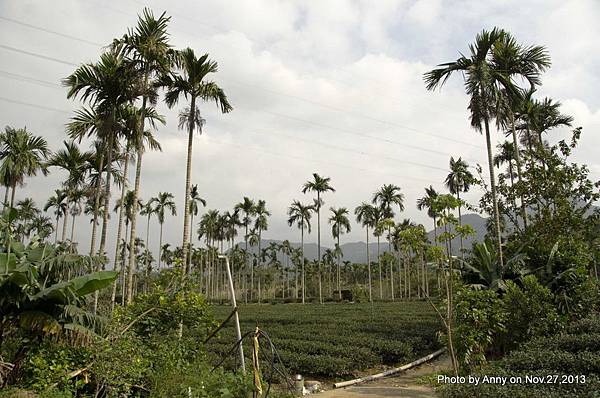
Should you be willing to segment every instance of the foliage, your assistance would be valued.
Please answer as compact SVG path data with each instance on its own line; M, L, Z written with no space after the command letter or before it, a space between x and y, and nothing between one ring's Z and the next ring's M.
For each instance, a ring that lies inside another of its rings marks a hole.
M546 397L556 398L569 397L579 398L595 397L600 388L600 357L598 343L600 339L600 317L595 313L591 317L570 324L564 333L558 333L548 337L537 338L513 352L503 359L479 371L476 376L489 375L521 377L524 381L527 375L547 377L549 375L558 377L556 383L502 384L451 384L440 386L439 391L444 398L463 398L476 397L481 398L504 397L509 398ZM579 376L579 382L575 381L571 376ZM581 381L581 376L585 376L585 382Z
M506 328L499 338L503 351L507 351L517 347L523 342L537 336L546 336L561 330L561 321L553 302L553 296L550 290L540 284L534 276L527 276L522 279L520 286L509 280L506 285L506 290L502 299L502 304L506 317L505 323Z
M456 318L454 333L454 340L458 359L462 366L472 370L480 367L486 363L486 353L493 345L497 335L506 331L506 324L507 314L503 310L502 304L493 290L474 290L463 287L455 292L455 310L454 314Z

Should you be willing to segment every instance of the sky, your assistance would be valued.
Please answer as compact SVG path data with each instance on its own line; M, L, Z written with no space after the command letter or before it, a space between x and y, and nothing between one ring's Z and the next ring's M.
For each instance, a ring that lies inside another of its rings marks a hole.
M133 26L145 5L159 15L164 11L169 17L170 43L176 48L191 47L198 54L208 53L220 66L213 79L223 88L235 110L223 116L213 102L199 105L206 124L202 133L194 138L192 180L211 209L229 210L245 196L265 200L272 215L264 238L299 240L299 230L288 227L286 210L294 198L309 203L313 196L301 192L302 185L315 172L330 178L336 193L326 193L324 212L331 206L353 209L384 184L400 185L405 196L405 210L396 216L431 225L425 214L417 210L415 203L429 184L443 191L450 156L461 156L472 165L486 165L485 138L470 127L461 76L455 76L439 91L427 92L421 75L438 64L456 59L481 30L499 26L511 32L521 44L546 45L553 63L537 93L562 102L562 111L575 117L575 125L585 128L573 160L589 165L593 179L600 177L600 162L596 153L600 139L599 85L600 36L600 3L595 0L485 1L415 0L341 1L210 0L150 1L0 0L0 126L24 127L47 139L52 150L58 150L66 138L65 125L80 102L67 99L60 81L80 64L97 60L104 46ZM178 112L186 106L185 100L170 110L160 103L158 109L168 121L154 132L164 150L144 155L140 197L145 200L163 190L174 193L179 212L183 207L187 134L178 129ZM40 208L66 175L54 169L48 177L31 177L17 192L17 199L32 197ZM181 244L183 218L171 218L165 222L165 243ZM79 217L75 239L88 248L91 227L88 217ZM346 242L364 240L364 231L352 218L352 231L341 239ZM568 136L568 129L552 131L547 137L551 144ZM322 241L327 246L333 242L323 214ZM109 253L114 244L117 216L110 219ZM155 219L151 228L151 247L157 248L158 230ZM474 188L465 198L475 204L481 193ZM503 135L493 130L493 143L502 142ZM140 236L145 237L145 221L139 218ZM315 232L306 241L316 240Z

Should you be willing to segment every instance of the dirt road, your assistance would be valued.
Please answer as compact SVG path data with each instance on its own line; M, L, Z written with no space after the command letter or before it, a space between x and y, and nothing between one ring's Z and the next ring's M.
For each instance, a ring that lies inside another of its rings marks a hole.
M418 398L432 398L436 397L434 390L430 387L417 383L418 378L424 376L449 368L450 364L448 358L444 356L430 363L424 364L418 367L397 375L377 380L372 382L349 387L343 389L331 390L313 395L316 398L382 398L395 397Z

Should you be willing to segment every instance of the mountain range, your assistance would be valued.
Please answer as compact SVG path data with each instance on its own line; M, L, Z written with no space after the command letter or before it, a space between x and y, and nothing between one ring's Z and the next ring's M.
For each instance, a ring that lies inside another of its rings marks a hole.
M486 233L486 225L487 219L475 213L462 215L461 220L463 224L470 224L476 233L464 240L464 247L467 249L471 248L473 241L482 242ZM340 244L343 254L343 260L355 263L366 263L366 241L359 241L357 242L349 242ZM308 260L313 260L317 258L318 247L316 243L312 242L305 242L304 248L305 256ZM369 241L371 262L375 260L377 256L377 242ZM460 238L455 238L452 242L453 254L458 254L460 247ZM383 236L380 242L380 253L388 252L388 242ZM260 247L265 248L272 242L281 243L281 240L271 240L263 239ZM434 242L434 231L432 230L427 233L430 242ZM300 248L300 242L289 242L293 248ZM257 245L249 248L250 253L256 253L258 249ZM321 256L329 247L322 244L321 251ZM438 227L436 232L439 234L443 232L443 228ZM241 243L242 248L244 243Z

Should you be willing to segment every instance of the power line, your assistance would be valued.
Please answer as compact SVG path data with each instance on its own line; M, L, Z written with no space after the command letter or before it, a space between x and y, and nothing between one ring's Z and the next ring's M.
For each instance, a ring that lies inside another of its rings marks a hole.
M259 89L272 94L286 97L305 102L313 105L322 107L334 111L343 113L395 127L411 131L415 133L430 136L435 138L483 149L483 146L463 141L432 133L383 119L378 118L322 103L301 97L285 93L259 86L230 79L227 81L229 82L233 81L234 84L243 85ZM11 47L0 45L0 46L8 49L30 55L63 63L70 65L77 66L76 64L66 61L20 50ZM196 21L197 22L215 29L218 29L211 25ZM33 27L44 31L44 28L31 25ZM118 11L114 9L110 8L112 11ZM65 37L70 37L69 35L65 35ZM188 16L184 18L190 19Z
M71 66L80 66L76 64L68 61L44 55L37 53L27 51L16 48L2 44L0 44L0 48L19 53L27 55L41 59L47 60L63 64Z
M45 106L16 100L0 96L0 100L11 103L21 105L32 107L45 110L51 111L68 114L72 114L70 113L72 112L64 110L56 108L50 107Z
M37 30L73 40L92 45L97 46L102 46L102 44L91 41L73 36L55 31L38 26L27 23L0 15L0 20L8 21L9 22Z
M346 148L331 144L309 139L303 137L293 136L272 131L258 130L245 130L246 133L264 134L272 136L281 137L293 140L306 142L308 143L330 148L341 151L353 153L378 159L384 159L417 166L446 172L448 171L447 169L416 162L396 158L380 154L373 154L363 151L350 148Z
M284 154L267 151L260 148L215 140L207 136L208 141L218 144L232 146L244 150L251 150L275 156L294 159L304 162L327 164L337 166L346 169L351 169L365 172L389 175L394 177L413 180L423 182L430 184L436 184L439 182L434 182L431 180L423 179L416 177L395 174L368 169L354 167L347 164L343 164L339 163L320 160L315 160L288 154Z
M358 133L351 130L330 126L283 114L266 110L244 109L253 112L262 112L280 117L288 118L297 121L314 125L321 127L340 131L344 133L355 135L364 138L377 140L422 151L444 156L449 156L451 154L420 147L384 138ZM30 83L37 84L52 88L60 88L61 86L51 82L9 72L0 69L0 75L5 75L5 77L23 81ZM386 158L390 160L398 161L404 163L410 163L424 167L447 171L448 170L436 167L402 160L395 158L377 155L372 155L362 151L355 151L350 149L347 151L353 151L360 154L368 156L375 156L379 158ZM325 146L334 146L329 144L294 136L291 136L279 133L268 133L288 137L291 139L303 140L303 141ZM471 161L478 162L474 159L467 159ZM254 133L260 133L256 131ZM340 149L338 146L336 149Z

